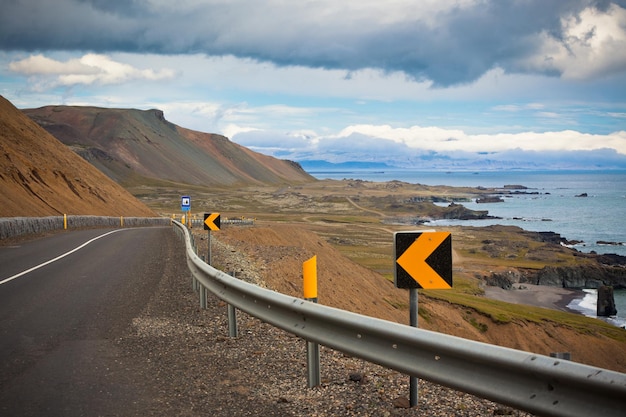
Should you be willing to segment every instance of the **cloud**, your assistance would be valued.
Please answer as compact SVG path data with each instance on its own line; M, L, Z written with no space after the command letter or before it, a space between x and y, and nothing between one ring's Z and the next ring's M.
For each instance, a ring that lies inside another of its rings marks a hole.
M576 14L572 13L561 18L561 32L559 38L546 31L541 34L542 44L534 55L520 66L539 71L558 71L565 79L582 80L623 72L626 66L626 10L616 4L612 4L604 10L588 7Z
M256 130L245 133L245 141L248 146L255 148L267 148L274 147L283 151L296 150L295 149L309 151L315 149L316 141L314 137L298 132L279 132Z
M381 126L363 125L357 125L346 128L336 136L340 138L348 138L357 133L371 137L385 139L398 143L404 143L408 148L444 152L464 151L469 152L501 152L511 149L518 149L530 151L574 151L583 150L587 151L607 148L611 148L621 154L626 155L626 131L621 131L606 135L588 134L570 130L553 132L532 132L489 134L468 134L460 130L453 130L437 127L427 127L415 126L408 128L394 128L388 125Z
M542 109L546 106L541 103L530 103L522 105L514 104L497 105L492 108L494 111L513 112L519 112L529 110L538 110Z
M401 72L419 82L432 82L434 86L466 85L499 67L507 73L557 75L569 79L584 80L624 73L626 64L623 52L626 48L626 12L623 5L612 2L591 0L535 0L504 2L498 0L430 1L395 0L391 1L357 0L348 1L320 0L313 2L218 0L173 2L164 0L145 1L59 0L48 2L36 0L13 0L4 5L0 18L0 49L33 51L50 50L171 54L201 54L247 58L280 66L296 66L348 71L375 69L391 73Z
M27 58L9 63L9 69L13 72L28 76L43 77L47 78L52 77L51 85L69 86L81 84L85 85L98 84L106 85L113 84L120 84L139 79L154 81L170 79L175 76L174 71L167 69L156 71L152 69L139 69L127 64L117 62L106 56L97 54L87 54L77 59L71 59L63 62L40 55L32 55Z
M305 134L294 133L287 135L264 131L240 132L232 136L235 142L273 156L297 160L322 159L332 162L361 161L385 162L399 166L414 166L417 161L440 159L450 161L454 159L467 161L474 160L515 161L526 164L553 161L569 160L582 166L586 157L590 158L587 165L604 160L622 167L626 166L626 130L606 135L585 134L574 131L560 131L539 133L527 132L512 134L490 134L470 135L461 130L415 126L408 128L397 128L387 125L355 125L347 127L335 135L320 135L310 131Z

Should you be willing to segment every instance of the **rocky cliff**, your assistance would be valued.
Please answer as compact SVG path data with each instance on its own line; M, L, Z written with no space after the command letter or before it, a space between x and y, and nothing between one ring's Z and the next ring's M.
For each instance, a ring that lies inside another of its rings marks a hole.
M496 286L505 289L511 289L514 283L524 283L573 289L596 288L603 286L610 286L616 289L626 288L626 268L618 265L609 265L598 264L594 265L584 265L568 267L552 266L547 266L539 270L527 269L511 268L505 272L493 272L485 278L487 285Z
M578 289L587 288L598 288L601 286L610 286L617 289L626 288L626 268L621 266L605 265L599 265L572 267L557 267L549 266L544 268L537 272L534 283L541 285L556 286L566 288Z

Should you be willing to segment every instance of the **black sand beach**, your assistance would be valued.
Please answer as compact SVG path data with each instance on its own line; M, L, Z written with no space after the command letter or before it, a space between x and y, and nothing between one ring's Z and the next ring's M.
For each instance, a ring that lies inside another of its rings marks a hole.
M511 290L506 290L499 287L491 286L484 287L486 297L514 304L523 304L552 309L580 314L580 312L566 307L574 300L584 297L584 292L580 290L569 289L558 287L543 286L523 283L525 284L515 284Z

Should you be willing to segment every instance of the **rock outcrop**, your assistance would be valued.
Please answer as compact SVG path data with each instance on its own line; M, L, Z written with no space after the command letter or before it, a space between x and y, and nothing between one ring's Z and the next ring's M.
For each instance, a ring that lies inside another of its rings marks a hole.
M558 267L548 266L538 271L535 283L539 285L556 286L566 288L578 289L587 288L598 288L605 285L617 288L626 288L626 269L618 266L595 265L591 266L569 267Z
M626 268L619 266L597 265L586 265L588 266L570 267L561 267L547 266L539 270L525 269L521 270L515 269L511 269L505 273L501 272L493 272L488 276L485 277L485 284L492 286L496 286L505 289L510 289L516 283L528 283L532 284L574 289L595 288L599 288L603 286L608 286L618 289L626 288Z
M616 315L617 311L614 298L613 287L607 286L602 286L598 288L597 309L597 316L602 317L606 317Z
M449 206L445 208L441 218L446 219L473 220L495 218L497 217L490 216L486 210L471 210L460 204L457 204L453 202Z

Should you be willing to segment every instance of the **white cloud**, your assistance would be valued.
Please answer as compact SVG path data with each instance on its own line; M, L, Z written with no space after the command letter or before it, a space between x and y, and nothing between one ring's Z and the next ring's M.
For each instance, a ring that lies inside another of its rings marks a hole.
M14 72L29 76L52 77L50 85L70 86L80 84L86 85L97 84L105 85L126 83L130 81L141 80L156 81L174 78L175 74L173 70L167 69L156 71L152 69L139 69L127 64L114 61L108 56L96 54L87 54L79 58L64 61L59 61L40 55L32 55L27 58L9 63L9 69Z
M252 128L239 126L235 124L229 124L224 127L221 129L223 135L229 138L231 138L239 134L252 132L259 131L259 129Z
M562 116L558 113L554 112L540 112L536 113L536 116L546 118L553 119L557 119L561 117Z
M301 135L267 131L241 132L234 136L234 141L257 151L280 158L303 161L310 160L323 160L336 163L351 161L383 162L400 167L413 167L443 169L478 167L483 162L502 169L517 167L552 169L562 168L623 167L626 162L626 130L606 135L594 135L571 131L560 131L540 133L530 132L514 134L470 135L458 130L414 126L408 129L387 126L360 125L348 127L336 135L320 136L311 131Z
M492 110L497 111L510 112L514 113L529 110L539 110L545 108L545 105L542 103L528 103L523 105L517 104L512 104L498 105L493 107Z
M533 132L527 132L511 134L479 135L471 135L459 130L450 130L437 127L426 127L414 126L410 128L394 128L387 126L358 125L347 127L337 136L346 138L355 133L373 137L382 138L405 144L409 147L415 149L432 150L440 152L460 151L475 152L500 152L509 149L520 149L530 151L563 151L592 150L608 148L615 149L618 153L626 155L626 130L606 135L593 135L569 130L565 131L537 133Z
M559 39L547 32L542 33L543 45L531 59L521 65L541 71L546 70L557 70L565 79L580 80L586 80L622 72L626 66L626 13L624 9L612 3L605 12L589 6L577 15L569 15L561 19L563 34Z
M233 136L233 141L260 152L277 156L287 154L299 154L315 152L318 150L318 143L319 137L313 132L304 131L302 132L286 132L258 130L244 130L236 126L232 126L233 129L239 129Z
M61 62L39 54L37 55L32 55L27 58L17 61L9 63L9 69L14 72L26 75L63 75L68 73L80 75L90 75L97 74L99 70L80 61L80 59L71 59L65 62Z

